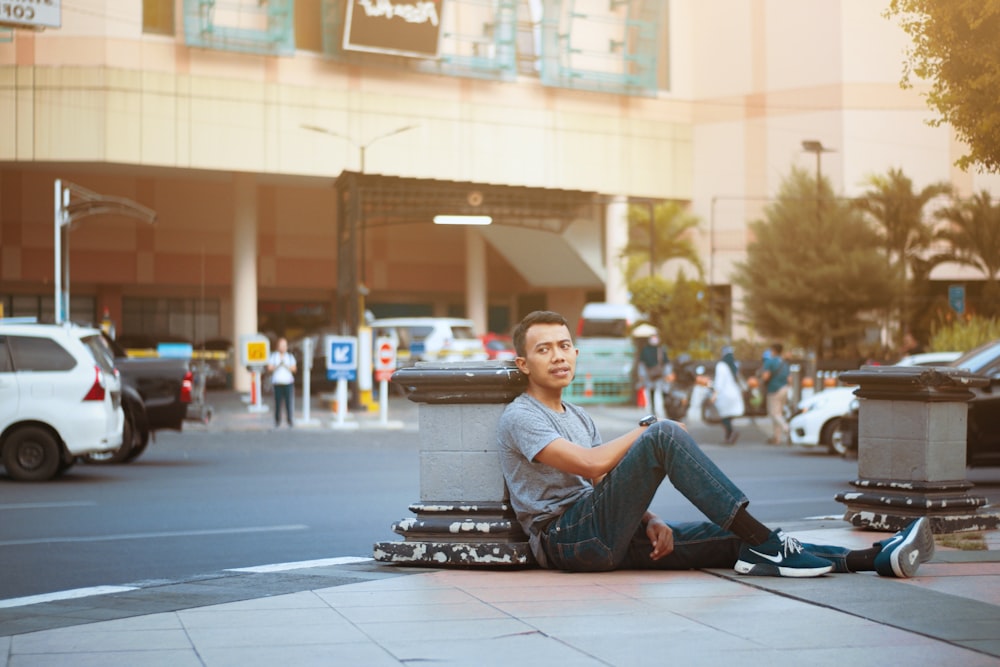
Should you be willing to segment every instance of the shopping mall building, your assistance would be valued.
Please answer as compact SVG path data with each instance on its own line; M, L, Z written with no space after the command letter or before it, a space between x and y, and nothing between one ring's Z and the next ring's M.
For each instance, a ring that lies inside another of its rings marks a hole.
M107 310L121 334L233 340L253 331L293 334L318 327L354 327L365 307L376 315L464 315L481 330L505 331L525 312L545 306L575 318L587 300L627 301L620 265L628 206L667 200L685 201L703 221L696 238L714 293L728 302L727 321L737 336L741 294L730 289L731 269L745 254L748 226L793 167L816 169L847 197L864 191L864 177L899 166L919 187L948 180L963 194L996 187L999 181L953 167L963 150L947 126L933 127L920 88L904 90L899 85L907 37L883 15L885 0L146 0L4 0L0 35L0 177L0 304L5 315L55 316L55 292L68 296L64 310L74 320L98 321ZM440 224L442 217L490 225Z

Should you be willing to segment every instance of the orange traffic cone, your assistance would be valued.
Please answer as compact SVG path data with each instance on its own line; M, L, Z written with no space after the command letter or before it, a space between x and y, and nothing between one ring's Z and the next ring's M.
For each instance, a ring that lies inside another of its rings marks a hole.
M585 379L584 396L589 398L594 396L594 387L591 374L587 372Z
M639 388L637 392L637 406L644 409L647 405L647 401L645 389Z

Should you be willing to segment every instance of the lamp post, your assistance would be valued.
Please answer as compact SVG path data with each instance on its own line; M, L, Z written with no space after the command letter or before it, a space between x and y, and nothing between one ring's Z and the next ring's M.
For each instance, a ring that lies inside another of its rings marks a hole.
M816 210L817 222L819 222L820 216L821 190L821 155L825 152L833 152L833 149L825 147L819 140L803 140L801 143L803 151L816 154Z
M135 218L150 224L154 223L157 216L156 212L131 200L111 195L102 195L80 186L57 178L54 184L54 320L58 325L70 319L70 273L69 232L76 223L84 218L99 215L119 215Z
M309 124L301 124L303 129L322 134L343 140L359 150L359 173L364 174L366 163L366 152L369 147L381 140L417 128L417 125L409 125L403 126L373 138L364 144L360 144L348 136L341 134L323 127ZM364 217L364 209L362 205L361 209L360 240L360 268L361 282L364 283L366 278L366 233Z
M360 234L360 258L357 290L358 310L357 329L359 357L358 361L356 402L352 406L370 410L377 407L372 400L371 371L371 329L367 326L365 318L365 299L369 292L366 286L366 225L364 201L358 201L358 223ZM381 140L416 128L418 125L406 125L375 137L364 143L359 143L347 136L320 126L308 124L300 124L303 129L343 140L359 150L359 174L365 174L366 152L369 147Z

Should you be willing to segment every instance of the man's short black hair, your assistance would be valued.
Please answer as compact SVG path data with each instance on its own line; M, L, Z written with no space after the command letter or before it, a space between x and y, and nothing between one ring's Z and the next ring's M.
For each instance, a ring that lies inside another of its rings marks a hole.
M783 351L783 347L782 343L776 342L772 344L771 348L776 354L780 355Z
M569 329L568 323L564 316L554 311L542 311L541 310L531 312L523 318L515 328L512 336L512 340L516 353L520 357L526 357L526 334L530 327L539 324L559 324L564 325Z

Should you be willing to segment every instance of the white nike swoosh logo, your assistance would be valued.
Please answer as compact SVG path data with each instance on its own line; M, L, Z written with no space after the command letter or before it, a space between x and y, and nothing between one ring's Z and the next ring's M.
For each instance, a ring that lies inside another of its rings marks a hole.
M780 554L773 556L763 553L757 551L753 549L748 549L753 553L775 563L781 563L783 560L783 556Z

